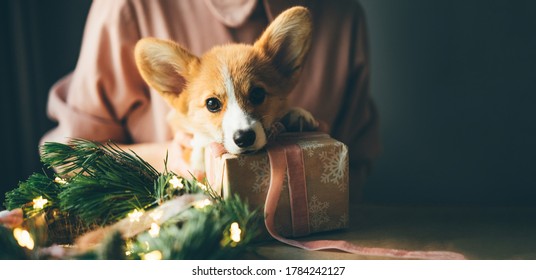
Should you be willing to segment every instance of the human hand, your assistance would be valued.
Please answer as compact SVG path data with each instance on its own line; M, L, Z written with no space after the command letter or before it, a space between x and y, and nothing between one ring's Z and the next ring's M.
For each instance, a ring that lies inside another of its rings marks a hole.
M168 168L172 171L185 178L189 178L193 175L197 180L202 181L205 177L205 172L202 170L197 170L193 168L190 162L192 153L192 147L191 143L194 135L178 131L180 132L176 132L175 136L169 146L168 153Z

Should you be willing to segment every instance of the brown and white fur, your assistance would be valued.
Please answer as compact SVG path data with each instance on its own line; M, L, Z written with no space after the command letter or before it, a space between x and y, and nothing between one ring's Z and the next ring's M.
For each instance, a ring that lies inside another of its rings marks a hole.
M285 117L291 126L299 121L310 129L318 128L318 123L309 112L300 108L289 108L287 97L297 83L299 76L310 46L312 27L310 15L307 9L302 7L294 7L283 12L271 23L261 36L253 45L239 44L231 44L215 47L200 57L195 56L182 46L171 41L145 37L136 44L135 57L138 68L144 80L153 88L158 91L173 108L175 128L193 135L190 165L194 172L204 171L203 153L206 146L213 142L222 143L228 152L235 154L254 152L264 147L267 143L267 134L272 125Z

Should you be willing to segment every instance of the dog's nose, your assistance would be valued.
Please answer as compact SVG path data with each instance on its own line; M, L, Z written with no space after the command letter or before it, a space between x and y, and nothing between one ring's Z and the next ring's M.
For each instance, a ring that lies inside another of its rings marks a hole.
M254 144L256 137L256 133L252 130L240 130L236 132L235 132L233 136L233 139L236 145L241 148L245 148L250 146Z

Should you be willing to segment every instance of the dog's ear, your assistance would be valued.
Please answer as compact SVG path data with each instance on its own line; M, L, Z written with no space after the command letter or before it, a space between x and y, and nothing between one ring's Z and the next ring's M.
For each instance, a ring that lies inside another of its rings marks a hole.
M137 42L135 49L135 60L139 71L145 81L152 87L165 96L175 96L180 94L192 70L199 62L199 58L192 54L184 48L172 41L153 38L144 38Z
M309 11L303 7L294 7L285 11L278 16L274 20L255 43L254 46L262 51L266 55L273 60L278 70L285 76L291 76L299 71L309 50L312 30L312 23Z

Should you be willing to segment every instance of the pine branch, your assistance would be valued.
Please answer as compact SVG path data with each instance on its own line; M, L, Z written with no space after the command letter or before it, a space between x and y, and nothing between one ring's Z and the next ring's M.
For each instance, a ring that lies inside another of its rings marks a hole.
M32 200L40 196L48 200L44 210L55 209L42 214L44 218L58 208L62 211L51 216L62 219L63 216L82 220L86 225L107 224L120 220L135 209L151 209L172 198L183 194L203 192L211 198L213 204L200 209L193 207L183 211L162 225L159 236L154 237L148 232L140 234L133 242L130 258L138 258L158 249L165 259L216 259L233 258L245 250L259 233L260 216L257 210L250 211L247 203L236 196L224 200L210 188L193 179L186 180L167 170L161 174L136 154L123 151L116 145L112 143L103 144L74 138L68 145L56 143L47 143L41 147L42 162L47 166L55 169L59 175L67 179L66 183L58 183L44 175L34 174L26 182L20 183L18 188L8 193L5 204L10 209L23 206L29 214L34 209ZM124 241L116 234L103 244L102 251L82 256L80 258L122 258ZM241 232L239 240L231 236L231 227L239 225ZM2 239L5 232L0 232ZM36 213L42 210L35 209Z
M44 206L45 209L58 207L58 196L61 190L60 185L56 183L50 178L44 174L34 173L24 182L19 182L18 187L6 193L6 199L4 204L9 211L16 208L23 208L24 212L26 216L31 216L40 211L33 208L33 199L40 197L49 200Z
M59 196L61 210L77 215L88 224L96 223L105 224L119 220L134 209L144 208L162 198L160 193L155 193L155 189L150 188L159 177L159 173L150 165L138 156L124 151L111 142L105 144L79 139L73 139L68 145L57 143L46 143L41 147L42 163L57 170L60 176L72 175Z
M230 223L225 224L224 237L221 241L221 247L228 249L216 252L214 259L233 258L246 251L254 241L261 233L260 227L263 226L263 218L258 209L251 210L247 200L245 202L236 194L231 197L220 201L217 205L219 209L215 210L221 213L225 213L229 217ZM241 240L239 243L235 243L231 240L229 235L230 231L230 226L233 222L237 222L242 229Z
M110 167L122 169L138 175L141 179L152 183L154 179L158 176L158 171L148 163L133 152L129 153L124 151L115 144L111 142L104 144L82 139L73 139L67 144L48 142L41 146L41 161L46 165L57 170L58 174L61 176L84 173L88 173L90 175L94 173L103 173L103 168Z
M156 250L160 251L163 259L230 259L235 258L248 249L255 237L259 235L260 216L257 210L250 211L247 203L243 201L237 196L224 200L216 201L214 205L208 206L202 209L192 208L171 219L169 223L163 225L157 237L153 237L148 233L140 234L134 243L131 256L138 256L142 258L146 254ZM239 225L241 232L241 240L237 243L230 238L230 227L235 222Z

